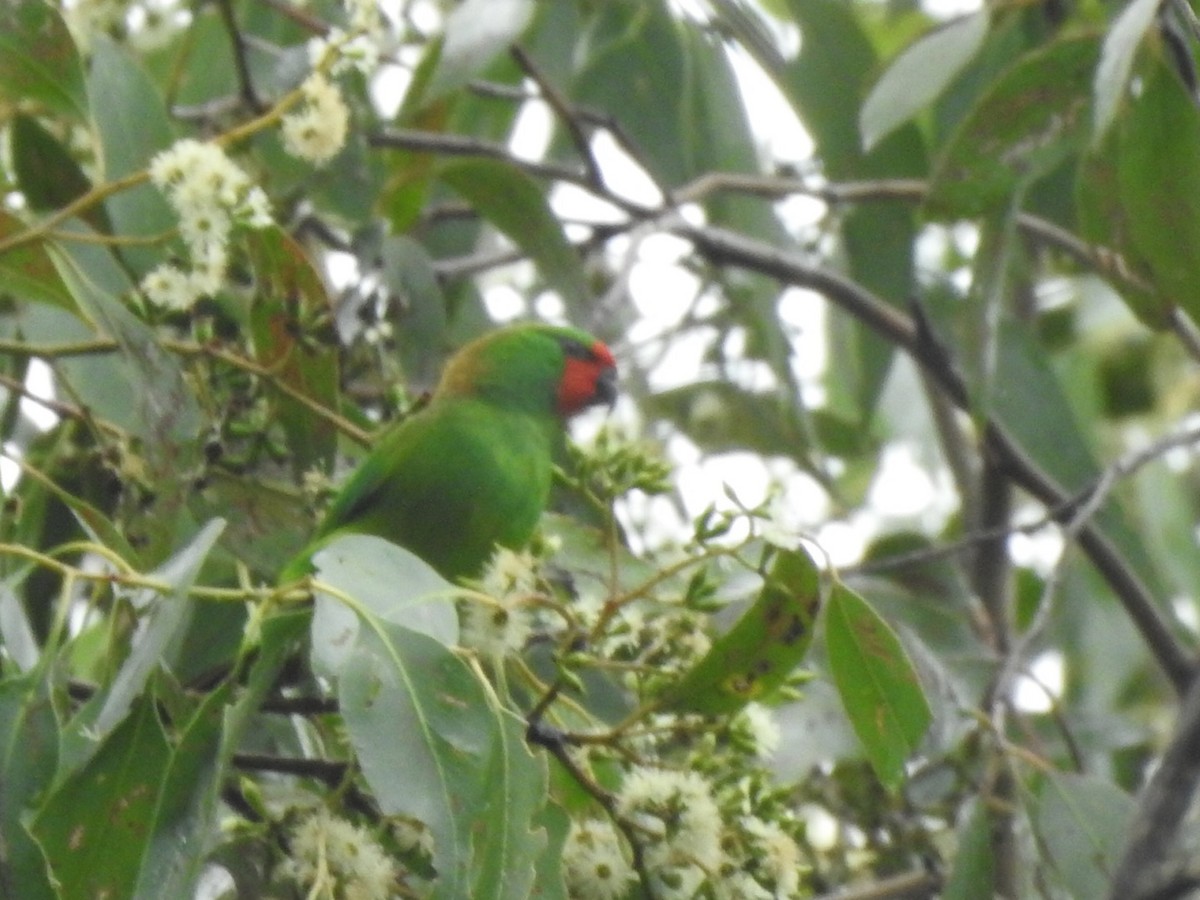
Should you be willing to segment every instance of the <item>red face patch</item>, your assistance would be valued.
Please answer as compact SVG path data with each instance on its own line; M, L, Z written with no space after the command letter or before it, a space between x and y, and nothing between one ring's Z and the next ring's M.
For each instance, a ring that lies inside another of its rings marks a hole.
M598 341L580 353L567 353L563 372L558 391L558 412L565 417L569 417L592 405L614 402L616 394L616 372L615 361L610 350L603 342Z

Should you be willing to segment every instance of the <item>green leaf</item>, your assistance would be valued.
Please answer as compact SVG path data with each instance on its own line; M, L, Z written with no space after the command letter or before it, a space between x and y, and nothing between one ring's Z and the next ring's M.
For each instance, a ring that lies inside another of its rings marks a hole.
M427 824L434 838L433 861L439 875L434 894L437 899L472 896L469 886L476 882L480 853L473 850L490 830L501 826L508 831L500 850L491 844L500 837L488 834L482 853L489 871L502 871L504 859L522 867L540 851L541 840L526 817L527 807L509 808L515 790L537 778L528 769L540 762L514 747L506 712L494 708L490 693L467 665L440 642L392 623L378 622L360 632L360 642L343 667L338 682L339 705L364 775L385 814L411 816Z
M125 716L137 697L143 694L147 681L160 665L172 666L192 613L194 604L188 593L200 569L224 527L224 522L217 520L208 523L188 545L149 576L170 586L172 592L168 596L145 588L137 590L129 599L135 610L149 610L128 658L123 663L94 722L89 724L89 732L104 734Z
M177 744L173 747L160 789L151 830L152 837L141 865L134 897L140 900L156 900L163 897L193 897L207 851L206 840L215 827L220 798L222 770L225 762L219 753L223 735L224 713L233 693L234 682L228 681L208 694L183 729Z
M402 368L411 384L422 385L435 383L438 365L443 361L447 324L447 303L429 252L419 243L404 235L389 235L382 240L379 250L382 261L381 276L384 285L391 294L404 300L402 308L396 310L393 331Z
M34 117L18 114L11 121L10 144L14 168L18 184L31 210L39 212L48 212L68 204L88 191L92 186L76 160L56 137L52 134ZM93 226L102 229L105 223L101 207L95 207L82 213Z
M40 0L15 0L0 4L0 99L13 105L35 102L56 113L81 121L86 120L88 114L82 67L78 53L59 11L53 6Z
M316 321L331 312L322 277L315 269L301 245L276 226L251 232L244 241L256 279L257 295L251 310L251 329L257 361L274 374L270 384L280 384L332 411L339 406L338 364L336 352L326 345L302 340L303 327L296 324ZM328 470L332 469L338 434L335 426L325 417L314 414L307 404L282 391L274 392L277 417L285 433L294 473L298 476L311 469Z
M199 444L203 419L195 393L185 378L179 360L165 351L154 331L129 311L119 298L131 289L125 270L106 247L84 241L65 241L54 246L53 260L84 315L101 334L114 340L120 349L117 357L94 360L79 358L57 361L56 372L69 384L74 396L142 439L139 448L147 481L156 486L152 521L140 520L130 532L146 542L139 548L148 565L165 559L177 538L178 515L190 494L191 484L179 475L199 464Z
M703 658L655 703L658 708L675 711L719 715L735 712L751 701L761 698L780 686L797 666L811 645L814 623L822 601L819 571L804 549L779 550L756 600L729 631L717 638Z
M1001 323L997 348L998 354L989 405L992 414L1038 466L1068 493L1082 490L1097 479L1101 471L1090 443L1091 436L1065 394L1064 389L1045 351L1024 328L1007 321ZM1146 550L1143 538L1118 499L1112 499L1095 514L1093 519L1114 543L1155 595L1163 596L1167 593L1160 574Z
M0 845L5 849L0 855L0 896L36 900L49 900L57 896L51 887L42 851L34 841L25 825L26 812L52 782L57 763L58 727L44 671L0 681Z
M1094 99L1094 118L1093 137L1097 143L1102 140L1115 118L1127 91L1134 61L1146 33L1154 21L1163 0L1130 0L1124 7L1105 37L1100 59L1095 72L1093 89Z
M1127 828L1134 811L1134 800L1108 779L1090 775L1051 771L1047 773L1033 812L1034 824L1041 842L1071 897L1106 897L1114 865L1127 838Z
M64 284L42 242L34 241L0 253L0 298L10 298L54 305L73 313L78 312L74 299ZM19 219L0 208L0 241L24 232L27 226Z
M801 27L802 43L801 52L788 68L783 85L787 96L803 119L828 167L830 178L843 178L852 175L863 153L858 126L860 102L865 93L867 74L878 70L878 56L855 14L855 6L840 0L789 0L791 15Z
M826 607L825 624L826 648L833 677L846 712L871 764L882 783L894 789L904 778L906 761L916 750L932 719L931 711L913 666L895 633L864 599L843 584L835 582Z
M124 49L106 37L97 36L94 42L91 67L88 79L88 92L101 143L104 177L110 181L147 168L153 155L171 144L173 136L165 105L156 85ZM105 207L118 234L128 237L160 235L177 226L175 215L158 189L147 182L109 197ZM154 247L121 247L121 255L140 275L161 261L160 253Z
M858 112L870 74L879 68L876 50L858 18L856 5L837 0L790 0L788 6L802 33L801 53L783 72L781 87L815 140L826 175L832 179L927 178L924 142L913 123L894 131L864 155L858 127ZM913 248L917 228L911 203L869 203L848 210L840 230L852 277L891 303L904 304L914 291ZM826 318L830 348L823 385L827 393L826 410L864 426L878 403L894 348L856 320L839 315Z
M424 105L461 87L485 69L497 55L504 52L523 32L531 20L536 4L531 0L467 0L455 8L446 19L437 59L421 97Z
M1200 114L1170 65L1157 59L1145 77L1141 94L1128 104L1118 123L1117 164L1117 188L1133 251L1144 262L1161 294L1187 312L1194 319L1200 317L1200 299L1194 287L1200 280L1200 265L1194 248L1200 245Z
M0 582L0 646L21 672L28 672L36 666L41 655L41 650L21 600L15 592L11 578Z
M859 113L859 124L864 149L870 150L884 137L930 104L961 71L977 53L988 33L989 16L986 10L961 17L927 33L911 44L893 61L868 94Z
M534 757L525 739L526 725L521 719L496 704L494 695L490 695L498 725L485 782L492 787L487 803L498 815L488 817L488 825L477 832L473 850L475 856L472 897L481 900L520 900L531 896L538 862L548 842L546 831L539 821L546 802L548 779L544 757Z
M416 555L406 549L375 536L350 534L338 537L313 554L317 578L351 597L374 616L426 635L448 647L456 646L459 637L458 618L454 602L456 588ZM336 675L356 648L360 626L359 614L335 597L317 592L312 623L313 665L325 675Z
M994 896L994 876L995 862L992 851L991 836L992 822L987 805L977 798L971 802L970 812L957 830L958 843L952 866L942 894L942 900L976 900L981 897Z
M644 0L638 3L602 3L589 32L589 43L594 48L576 72L570 91L573 100L587 107L602 110L619 122L636 146L639 163L646 166L655 180L675 187L698 174L687 146L694 140L696 96L687 51L678 26L662 0Z
M67 776L47 799L33 822L32 830L46 854L62 900L94 900L98 896L131 897L151 835L149 824L153 821L160 786L170 761L170 746L157 718L155 698L144 694L128 717L108 736L87 763Z
M1089 99L1077 86L1089 76L1096 64L1098 45L1093 36L1062 39L1027 55L992 82L949 139L937 166L926 205L931 214L949 219L968 218L1011 204L1013 195L1049 173L1065 159L1087 147Z
M1096 246L1104 247L1120 254L1121 262L1114 272L1120 277L1114 279L1116 292L1138 319L1149 328L1162 329L1168 327L1171 302L1154 288L1149 267L1133 244L1130 221L1123 205L1119 183L1118 166L1119 130L1110 128L1104 141L1090 150L1082 159L1076 181L1076 214L1082 236ZM1148 287L1144 288L1134 287L1125 275L1125 269Z
M471 204L473 208L533 259L550 285L561 294L570 315L580 319L586 307L588 292L579 255L564 234L561 223L552 211L540 187L529 177L513 166L493 160L473 160L448 164L439 171L439 178Z

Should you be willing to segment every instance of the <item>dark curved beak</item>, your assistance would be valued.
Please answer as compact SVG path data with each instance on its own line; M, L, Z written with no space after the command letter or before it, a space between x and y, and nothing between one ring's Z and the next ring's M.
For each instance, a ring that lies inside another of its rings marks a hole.
M617 382L618 373L616 368L610 366L602 370L596 379L593 403L607 405L610 411L614 407L618 395Z

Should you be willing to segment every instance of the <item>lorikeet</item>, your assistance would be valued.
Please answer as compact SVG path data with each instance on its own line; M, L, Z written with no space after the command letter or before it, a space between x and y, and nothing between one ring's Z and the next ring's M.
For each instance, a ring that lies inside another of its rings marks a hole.
M495 330L466 345L450 359L427 405L386 433L353 473L331 505L311 545L298 562L306 570L309 556L335 536L350 533L374 534L411 550L450 580L477 575L498 544L516 549L528 541L549 498L554 460L565 439L565 421L588 406L615 399L615 363L609 347L580 329L523 323ZM297 574L295 562L285 572Z

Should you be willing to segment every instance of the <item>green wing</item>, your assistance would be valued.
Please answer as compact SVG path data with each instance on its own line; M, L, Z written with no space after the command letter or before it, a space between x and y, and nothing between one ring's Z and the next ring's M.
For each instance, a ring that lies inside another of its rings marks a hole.
M551 482L554 422L540 422L537 417L505 411L485 403L462 399L427 408L388 433L353 474L331 506L317 536L325 540L338 533L372 533L412 550L449 578L477 574L497 544L518 547L527 541L546 502Z

